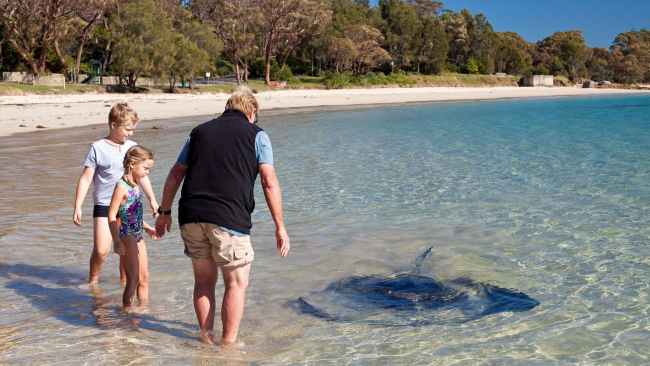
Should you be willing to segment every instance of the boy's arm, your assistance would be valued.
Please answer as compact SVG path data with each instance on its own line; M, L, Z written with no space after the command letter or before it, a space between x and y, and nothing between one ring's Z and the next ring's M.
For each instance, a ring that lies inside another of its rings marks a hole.
M171 210L173 201L178 189L183 181L188 167L177 162L170 170L165 182L162 200L160 208L164 211ZM169 232L171 228L171 215L160 214L156 219L156 223L155 225L157 234L160 238L167 232Z
M259 168L262 185L266 201L276 226L276 245L280 255L284 257L287 256L290 249L290 240L284 225L281 190L273 165L267 164L260 164Z
M120 221L118 217L117 217L120 205L121 205L126 195L126 190L122 186L118 184L115 188L113 194L110 205L108 215L108 221L111 234L114 242L119 243L120 242L119 233Z
M93 178L94 173L94 169L86 166L83 170L78 180L76 189L74 206L73 221L76 225L81 226L82 210L82 205Z
M139 180L140 185L148 199L154 217L156 217L158 208L158 203L155 196L149 177L145 176Z

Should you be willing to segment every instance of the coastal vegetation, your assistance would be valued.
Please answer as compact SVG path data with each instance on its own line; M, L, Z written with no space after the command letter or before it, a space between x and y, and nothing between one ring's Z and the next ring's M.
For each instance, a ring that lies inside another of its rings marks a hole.
M220 85L196 85L195 81L217 82L217 78L232 76L232 82L247 82L259 89L282 86L292 88L315 87L335 88L390 85L407 86L514 85L519 77L534 74L551 74L573 83L586 79L605 80L626 84L650 82L650 30L642 29L619 34L608 49L588 47L580 30L559 31L536 43L530 43L515 32L496 32L484 14L473 14L468 9L457 12L445 9L443 2L428 0L379 0L375 6L364 0L0 0L0 71L24 71L37 76L62 72L70 82L97 81L93 76L115 76L119 84L133 91L143 78L154 79L174 92L179 86L196 87L205 90L221 90L231 87Z

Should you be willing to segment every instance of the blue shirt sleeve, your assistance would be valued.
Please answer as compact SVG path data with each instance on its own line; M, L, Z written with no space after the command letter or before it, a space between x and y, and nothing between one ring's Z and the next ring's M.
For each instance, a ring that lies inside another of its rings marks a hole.
M190 138L188 137L181 150L177 158L176 163L178 164L187 166L188 157L189 151L189 146Z
M274 164L272 148L271 142L268 135L265 131L261 131L256 134L255 142L256 156L258 164L267 164L272 165Z

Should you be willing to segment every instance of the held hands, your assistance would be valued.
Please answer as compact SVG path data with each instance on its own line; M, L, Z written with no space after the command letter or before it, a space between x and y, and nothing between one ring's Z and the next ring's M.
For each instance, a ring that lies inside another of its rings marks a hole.
M158 215L156 219L155 226L155 231L158 238L162 238L167 231L168 233L171 229L171 221L172 223L171 215Z
M276 243L277 249L279 253L282 257L286 257L288 255L290 248L290 240L285 228L279 228L281 229L276 229L275 236L276 234Z
M144 229L146 232L151 238L151 239L156 240L160 239L160 237L157 233L156 229L148 225L147 224L144 228Z
M73 214L73 223L78 226L81 226L82 210L80 207L76 207Z

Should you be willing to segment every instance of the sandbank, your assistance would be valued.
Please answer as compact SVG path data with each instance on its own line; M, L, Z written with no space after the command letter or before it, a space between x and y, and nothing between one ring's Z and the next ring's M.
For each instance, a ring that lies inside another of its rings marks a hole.
M107 123L108 111L113 104L120 101L126 101L134 107L142 120L154 120L165 119L169 121L174 118L220 114L223 110L228 94L204 94L90 94L0 96L0 136L7 136L17 133ZM588 89L569 87L539 88L493 87L468 88L464 87L424 87L420 88L384 88L362 89L318 90L309 89L265 91L257 94L262 110L289 108L308 108L330 106L345 106L383 104L395 104L413 102L479 100L567 96L585 96L639 93L650 95L650 91L621 89Z

